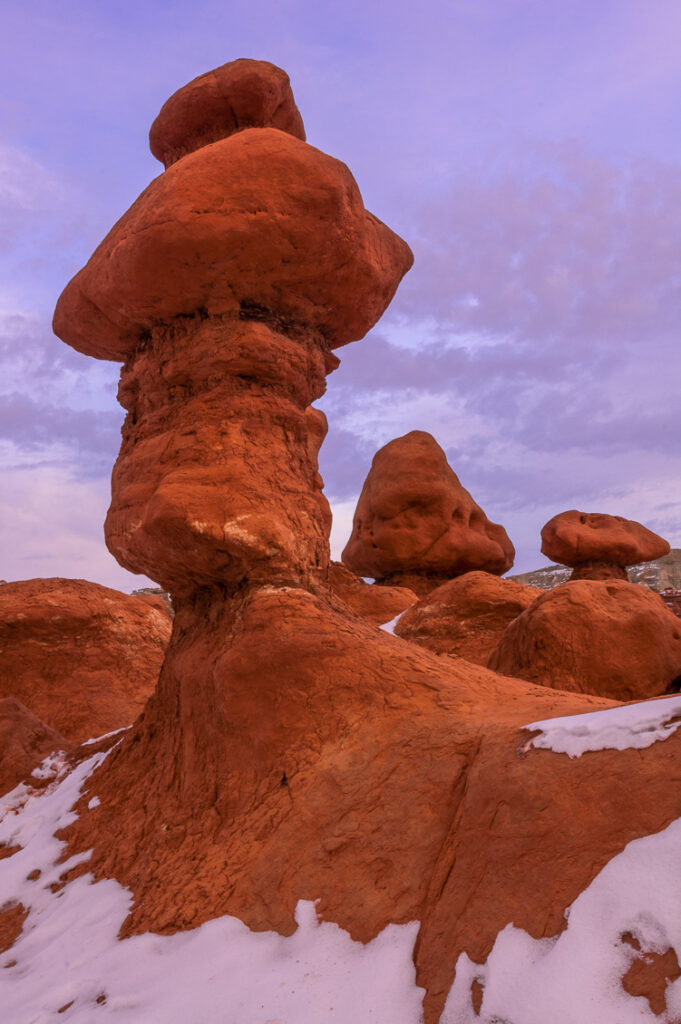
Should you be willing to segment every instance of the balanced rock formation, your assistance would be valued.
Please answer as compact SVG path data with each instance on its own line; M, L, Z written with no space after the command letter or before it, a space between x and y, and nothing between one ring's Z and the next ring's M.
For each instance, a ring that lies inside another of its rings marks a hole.
M569 582L543 594L507 627L487 664L496 672L529 680L558 689L594 694L622 701L642 700L681 688L681 624L658 595L639 585L619 580L601 581L582 580Z
M668 542L639 523L621 517L598 513L584 513L571 509L554 517L541 529L542 553L552 560L573 568L571 580L589 579L594 580L618 579L627 580L627 567L660 558L670 553L670 546Z
M530 587L483 572L472 571L447 582L424 596L401 616L394 629L396 635L441 654L451 654L484 666L509 623L527 609L542 593L536 588Z
M378 583L408 587L421 596L448 580L469 571L478 570L502 576L513 564L515 551L503 527L491 522L463 486L449 465L444 452L431 435L422 431L413 431L390 442L377 452L362 489L354 517L351 537L342 554L342 563L359 575L374 578Z
M154 156L168 167L182 156L246 128L273 127L306 141L303 122L294 100L288 76L283 70L267 62L239 59L200 76L179 90L166 101L149 131L150 148Z
M84 580L54 578L11 582L0 588L0 698L16 698L44 723L73 742L80 742L132 724L155 687L172 627L167 611L142 600Z
M21 781L27 778L36 767L51 753L70 750L71 745L61 734L47 726L17 699L7 697L0 699L0 795L4 794L12 789Z
M368 584L340 563L330 562L327 579L332 593L346 603L357 615L378 626L388 623L407 609L417 601L417 596L413 591L403 587L376 586Z
M525 725L539 719L611 707L611 702L504 678L463 660L445 659L396 638L349 613L328 588L328 529L315 466L321 425L307 412L337 361L331 349L361 337L385 308L412 259L407 246L366 210L348 168L277 127L247 128L185 154L149 186L67 288L58 305L54 327L66 342L93 355L123 360L120 395L128 410L106 529L108 545L122 564L145 573L169 590L175 610L171 639L156 691L133 726L89 778L74 821L63 833L69 853L92 851L82 870L129 885L135 899L121 933L183 930L228 913L254 928L293 933L298 900L316 900L318 915L344 927L354 939L370 940L390 923L423 922L414 954L428 1024L438 1021L463 952L482 959L510 921L546 937L565 928L565 909L623 844L667 824L679 802L675 788L663 785L650 803L650 778L667 778L667 742L636 753L637 772L611 773L613 750L575 761L542 749L521 757ZM432 478L411 511L395 485L393 507L422 557L424 535L436 542L461 518L441 560L416 568L427 575L490 566L499 573L511 563L510 543L446 473L429 440ZM496 839L480 860L480 842L493 826ZM523 856L534 844L542 851L525 870ZM579 830L556 825L579 818ZM615 826L601 808L615 808Z

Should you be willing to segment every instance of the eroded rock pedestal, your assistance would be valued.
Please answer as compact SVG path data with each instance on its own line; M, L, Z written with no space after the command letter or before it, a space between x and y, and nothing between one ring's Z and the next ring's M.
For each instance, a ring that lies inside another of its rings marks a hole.
M91 355L124 360L120 395L128 411L106 529L108 546L124 566L150 575L171 592L175 609L171 641L156 692L129 733L92 777L79 807L101 800L67 829L70 851L93 850L87 869L130 885L135 901L124 931L188 929L223 913L236 914L252 928L292 932L298 899L318 900L318 913L368 941L390 922L423 921L415 957L429 1024L438 1020L461 951L483 960L509 920L538 934L554 934L564 926L564 909L621 845L680 814L678 794L668 786L654 802L631 798L666 763L667 743L643 753L648 770L611 777L612 751L575 763L542 750L520 759L521 726L533 720L610 706L610 702L503 678L475 665L445 660L378 630L349 613L324 582L328 567L328 511L315 461L323 426L307 407L324 389L324 373L338 364L331 349L362 337L385 308L412 259L407 246L366 210L348 169L268 119L220 138L221 114L196 125L193 98L203 88L193 82L164 119L162 135L172 137L168 167L124 216L60 299L54 327L64 340ZM466 505L467 524L498 572L510 564L505 535ZM444 508L452 524L458 503L436 483L428 505L439 537ZM224 84L227 105L234 71L229 65L210 74L211 105ZM271 79L271 66L240 62L239 71ZM404 530L422 542L425 530L403 510ZM601 807L619 808L626 788L627 813L605 821ZM450 573L451 549L445 559L427 570ZM559 821L579 821L579 832L560 832Z

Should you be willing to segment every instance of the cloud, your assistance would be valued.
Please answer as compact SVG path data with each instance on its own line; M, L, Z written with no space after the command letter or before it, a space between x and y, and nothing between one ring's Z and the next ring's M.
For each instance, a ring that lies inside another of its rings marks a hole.
M21 468L5 468L2 473L3 484L0 495L0 549L3 553L0 575L7 581L52 576L90 579L127 592L150 583L143 577L128 573L117 564L104 545L102 527L109 501L109 479L82 480L75 478L68 467L32 465Z

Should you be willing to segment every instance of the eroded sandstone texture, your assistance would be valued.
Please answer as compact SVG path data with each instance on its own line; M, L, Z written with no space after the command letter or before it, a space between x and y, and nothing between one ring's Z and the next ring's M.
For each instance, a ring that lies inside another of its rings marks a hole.
M491 522L463 486L449 465L444 452L431 435L422 431L413 431L390 442L377 452L359 498L350 539L342 555L343 562L358 575L371 577L384 584L408 587L421 596L453 577L475 570L501 575L513 565L514 549L503 527Z
M543 594L507 627L487 664L494 671L565 690L595 694L622 701L639 700L678 690L681 684L681 623L655 593L642 586L619 580L600 581L581 580L566 583Z
M167 612L143 600L88 581L56 578L9 582L0 588L0 650L2 658L0 677L0 698L16 698L44 723L75 743L127 726L137 717L156 685L170 635L171 623Z
M27 778L49 753L68 750L71 745L61 734L46 725L18 700L7 697L0 699L0 796L14 788L18 783Z
M473 571L464 574L440 586L423 597L402 615L395 627L395 634L435 652L455 655L484 666L508 625L531 605L543 593L539 589L527 586L483 572Z
M570 580L589 579L595 580L618 579L628 580L627 567L659 558L669 554L670 546L668 542L639 523L622 517L598 513L584 513L571 509L554 517L541 529L542 553L552 560L573 568Z
M419 983L427 987L426 1021L437 1022L461 951L482 961L507 922L547 936L564 928L566 907L628 840L663 827L680 809L676 788L650 785L662 776L679 734L620 763L612 750L576 761L538 749L520 758L526 722L610 706L608 701L502 677L462 660L444 659L375 628L350 612L328 589L328 508L322 495L316 457L326 426L309 408L337 361L330 350L361 337L385 308L412 259L407 246L369 213L347 168L269 121L200 146L205 130L180 92L173 98L184 133L170 147L178 157L132 206L60 298L54 327L65 341L90 355L123 360L120 397L128 410L106 529L108 545L124 566L147 573L170 591L175 609L171 640L156 692L131 730L90 778L81 809L97 794L101 802L67 829L68 852L93 850L87 869L130 886L135 900L123 932L184 929L225 913L236 914L251 927L291 933L298 899L318 900L318 913L366 941L391 922L423 921L416 953ZM437 578L476 567L503 573L513 556L503 529L488 523L427 439L432 476L414 483L415 509L395 485L389 511L415 551L415 569ZM423 552L441 538L443 551L424 565ZM376 575L409 572L400 559ZM231 82L229 66L215 73L215 81Z

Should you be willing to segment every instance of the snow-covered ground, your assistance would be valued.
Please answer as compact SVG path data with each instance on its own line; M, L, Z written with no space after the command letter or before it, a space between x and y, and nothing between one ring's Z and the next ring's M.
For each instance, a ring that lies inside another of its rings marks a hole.
M221 917L191 931L169 936L147 934L117 941L117 933L130 908L131 894L112 879L95 883L90 875L81 876L53 894L49 887L63 872L89 857L85 854L56 865L64 845L53 834L74 820L72 809L91 773L106 755L99 752L70 772L60 758L48 758L36 774L53 781L39 793L21 785L0 799L0 843L23 848L0 862L0 906L19 901L31 909L14 947L0 956L0 1024L106 1024L349 1024L420 1024L423 990L416 986L412 954L419 923L388 927L369 945L357 943L335 925L318 921L312 903L300 902L297 911L298 930L288 938L271 932L253 933L235 917ZM567 911L567 929L555 939L536 939L510 924L499 934L486 964L477 965L462 953L440 1024L678 1024L681 1020L681 978L667 987L667 1014L656 1017L645 998L628 995L620 982L637 953L621 936L629 931L644 952L664 952L671 946L681 952L681 818L660 833L635 840L609 862ZM645 745L666 738L677 725L669 720L681 711L681 698L675 698L528 725L543 732L529 742L576 756L587 750ZM471 985L476 980L483 997L479 1015L472 1006Z
M63 763L50 758L40 770L42 777L56 776L50 787L37 795L22 785L0 800L0 843L23 848L0 862L0 905L17 901L31 908L22 934L10 951L0 955L0 1021L4 1024L97 1024L112 1020L121 1024L334 1024L419 1024L423 991L416 986L412 953L418 925L389 926L367 946L354 941L335 924L318 922L313 904L301 901L297 909L298 930L288 938L272 932L254 933L235 917L221 917L191 931L169 936L147 934L117 941L117 933L130 908L131 893L112 879L94 883L91 874L79 877L54 894L48 888L65 871L87 858L87 854L55 865L64 845L53 834L76 818L71 809L88 777L105 755L97 754L68 774ZM27 880L37 870L41 873L35 881Z
M510 924L499 934L487 962L482 966L472 963L464 953L458 960L456 977L440 1024L646 1024L677 1024L681 1019L681 978L666 988L667 1014L654 1015L646 998L629 996L620 982L637 953L621 936L628 932L638 940L642 951L663 953L671 946L681 953L681 819L660 833L633 841L604 868L567 911L567 928L558 938L536 939ZM476 978L484 987L479 1017L474 1012L471 1000L471 985Z
M527 730L541 730L540 734L527 742L525 749L536 747L567 754L571 757L578 757L588 751L611 749L643 748L665 739L674 733L681 723L681 696L676 695L669 698L642 702L589 713L534 722L523 727Z

